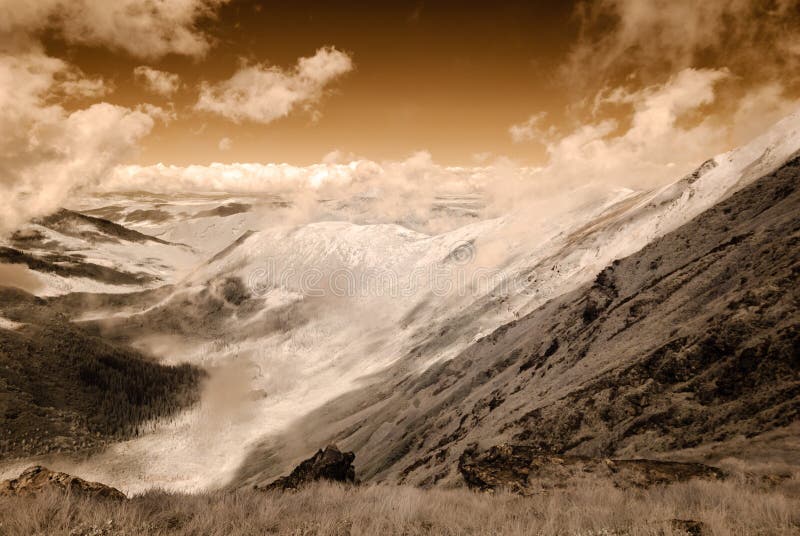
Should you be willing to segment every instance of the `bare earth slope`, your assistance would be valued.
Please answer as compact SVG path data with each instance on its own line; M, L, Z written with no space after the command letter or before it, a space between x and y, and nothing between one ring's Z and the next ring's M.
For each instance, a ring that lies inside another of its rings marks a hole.
M361 390L346 394L300 421L291 433L262 445L253 452L240 471L239 484L268 481L288 463L276 453L293 451L299 455L332 441L356 453L360 478L428 485L460 482L456 463L463 450L476 443L482 447L505 442L528 445L559 453L614 457L663 456L685 449L742 439L774 430L796 421L800 412L800 334L798 327L800 288L800 159L795 159L638 252L607 267L594 282L555 299L521 319L501 327L452 360L436 364L420 374L416 372L426 356L405 359Z

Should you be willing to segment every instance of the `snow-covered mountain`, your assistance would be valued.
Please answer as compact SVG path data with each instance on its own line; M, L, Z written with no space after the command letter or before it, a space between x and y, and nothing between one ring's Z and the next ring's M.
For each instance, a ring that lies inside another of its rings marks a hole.
M189 362L208 369L210 375L200 404L170 423L154 425L143 436L116 444L84 461L55 457L48 465L132 492L155 486L171 489L194 489L224 485L234 476L252 448L338 396L374 381L388 367L402 362L410 374L420 374L435 363L455 357L480 338L588 282L614 260L632 254L785 163L800 147L800 116L794 114L746 146L710 159L690 174L654 192L588 188L530 204L500 218L478 219L439 234L425 234L399 222L369 223L346 221L342 213L322 210L310 221L298 219L285 198L215 194L167 195L144 193L117 193L81 201L62 217L34 222L19 231L6 246L7 255L27 263L43 284L38 294L47 296L75 292L128 292L162 287L161 292L138 294L130 300L95 300L81 309L77 320L170 363ZM439 200L438 205L464 211L464 200ZM96 265L121 274L116 280ZM19 463L0 472L15 473Z

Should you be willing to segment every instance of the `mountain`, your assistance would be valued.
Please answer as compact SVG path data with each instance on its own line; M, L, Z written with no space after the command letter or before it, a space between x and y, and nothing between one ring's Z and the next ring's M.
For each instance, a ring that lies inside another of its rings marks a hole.
M705 352L700 336L705 322L724 335L727 318L696 319L687 303L703 303L701 289L686 286L686 301L662 310L653 276L675 284L669 272L718 247L717 254L755 245L731 231L747 222L764 223L774 212L747 213L745 205L729 207L738 220L707 220L713 212L786 166L800 146L800 116L791 116L748 145L713 158L671 184L651 192L588 187L527 204L500 217L487 218L476 199L436 199L432 205L439 214L455 212L454 225L434 233L419 224L424 215L379 214L387 199L322 200L315 206L297 206L284 199L257 195L113 193L75 201L73 212L31 226L54 242L35 240L21 252L41 261L51 255L85 255L81 263L49 259L59 270L86 269L86 262L152 278L132 284L98 285L75 273L57 273L62 288L45 285L46 307L84 334L167 367L186 363L206 373L199 402L80 462L48 460L47 465L135 493L156 485L170 490L198 490L239 483L265 483L332 441L358 454L358 473L368 479L430 484L457 482L456 462L467 447L520 442L558 451L631 458L647 445L653 455L693 456L687 449L711 445L710 431L682 433L683 446L644 422L640 432L622 432L629 412L614 393L608 420L592 413L613 395L600 389L602 374L619 374L677 336L676 353ZM769 406L790 411L792 383L776 386L774 401L744 398L757 411L737 428L726 419L740 410L735 400L719 404L720 422L731 434L781 428L781 418L767 416ZM651 383L624 390L623 400L637 400L646 421L651 401L670 415L673 399L690 395ZM709 223L684 232L689 244L657 245L697 217ZM15 330L24 321L6 313L0 301L2 324ZM655 330L685 317L675 334ZM639 254L641 267L634 269L621 259ZM772 242L777 251L792 255L792 244ZM568 398L585 389L599 399ZM551 427L541 436L534 433L539 420ZM692 423L700 410L687 402ZM746 343L732 337L734 350ZM762 279L748 275L755 289ZM780 382L792 377L773 371Z
M544 452L589 456L660 457L713 452L718 457L735 451L737 440L790 426L800 415L800 284L800 159L794 158L631 255L612 262L591 281L494 330L453 358L424 367L431 357L423 349L372 378L367 386L339 397L305 417L284 435L264 442L244 462L237 481L241 484L260 483L273 477L287 452L333 441L357 454L359 475L366 480L402 482L424 485L459 483L458 459L466 449L508 442L534 447ZM707 165L682 182L690 184L714 167Z

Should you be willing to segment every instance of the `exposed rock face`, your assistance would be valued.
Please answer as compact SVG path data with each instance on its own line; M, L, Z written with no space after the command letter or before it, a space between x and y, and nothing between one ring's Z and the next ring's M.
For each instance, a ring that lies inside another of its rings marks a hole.
M53 490L89 498L97 499L126 500L126 496L117 489L100 483L90 482L66 473L51 471L41 466L32 466L21 473L17 478L0 482L0 496L32 497L44 491Z
M263 488L257 486L257 489L276 490L286 490L297 489L312 482L323 480L351 483L355 483L355 469L353 465L355 454L351 452L342 452L334 445L329 445L324 450L320 450L312 457L304 461L293 470L290 475L280 478Z
M492 447L481 454L470 448L464 452L459 461L459 469L469 487L484 490L504 489L523 494L529 494L549 489L564 487L568 482L583 478L593 478L608 479L620 488L647 487L684 481L694 478L719 479L725 476L720 469L697 463L684 463L643 459L625 460L613 460L570 455L562 456L544 453L533 447L506 444Z

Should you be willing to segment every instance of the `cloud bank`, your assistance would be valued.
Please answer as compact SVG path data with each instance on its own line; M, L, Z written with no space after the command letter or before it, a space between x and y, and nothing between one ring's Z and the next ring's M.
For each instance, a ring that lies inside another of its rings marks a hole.
M628 104L633 108L629 123L623 129L617 119L607 119L581 125L571 132L561 135L540 128L535 135L546 146L549 162L545 172L558 176L565 185L586 182L616 183L623 186L639 189L652 188L676 178L708 158L729 149L730 125L717 123L711 117L695 122L682 122L684 118L701 107L715 102L715 86L729 76L728 71L708 69L684 69L663 83L634 91L619 88L598 96L596 106Z
M350 55L331 47L319 48L313 56L300 58L292 70L283 70L278 67L259 64L243 66L229 79L213 84L205 82L201 85L199 98L194 106L195 110L213 113L236 122L249 121L265 124L286 116L300 106L314 112L314 107L322 96L327 85L354 69Z
M103 187L111 191L145 190L156 192L204 192L215 191L264 195L279 195L293 204L292 216L301 222L329 218L324 212L330 208L340 217L361 223L396 222L430 233L473 221L475 217L494 217L507 213L519 200L519 193L536 185L537 168L523 167L500 161L477 167L445 166L435 163L429 153L418 152L404 160L380 162L364 159L340 162L338 158L327 158L325 162L304 166L276 163L241 163L181 166L159 164L150 166L129 165L116 167ZM434 208L453 196L466 199L467 209L455 215ZM474 208L470 199L474 196L476 201Z

